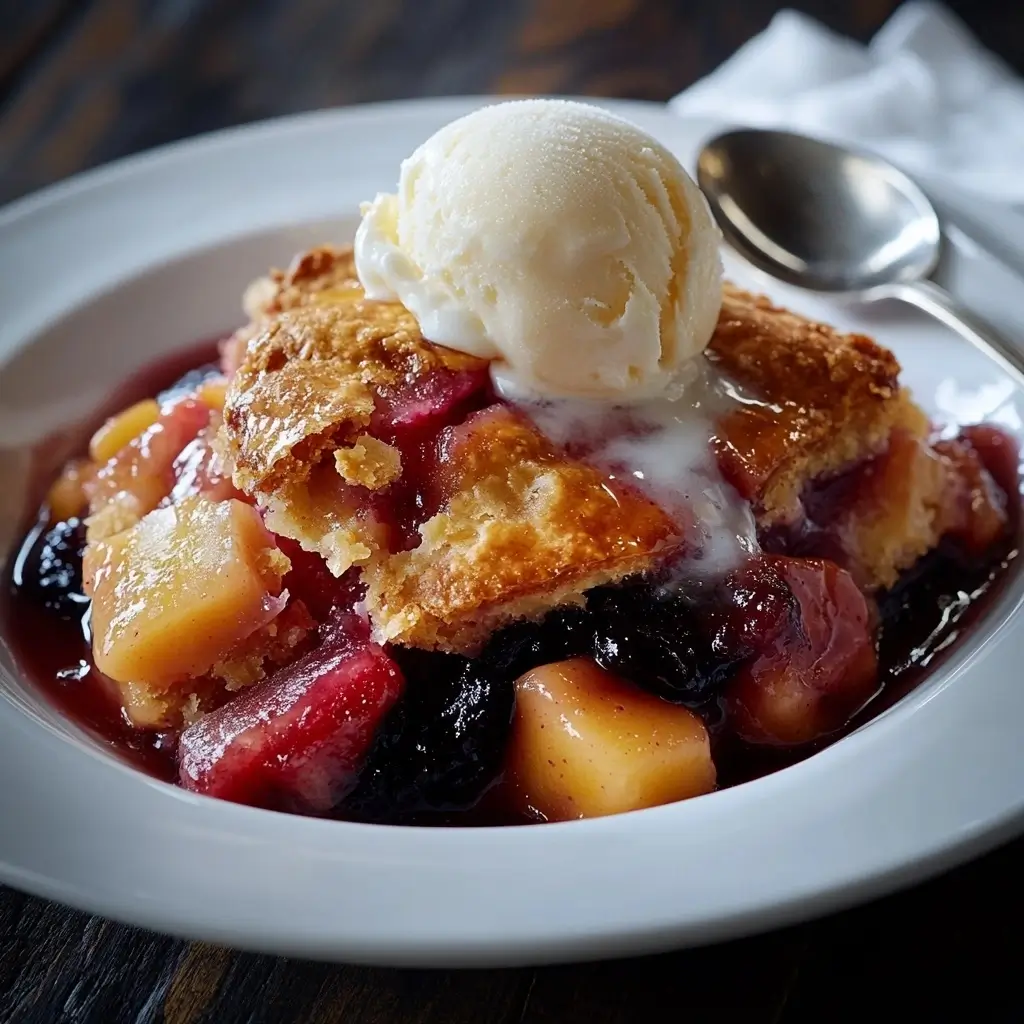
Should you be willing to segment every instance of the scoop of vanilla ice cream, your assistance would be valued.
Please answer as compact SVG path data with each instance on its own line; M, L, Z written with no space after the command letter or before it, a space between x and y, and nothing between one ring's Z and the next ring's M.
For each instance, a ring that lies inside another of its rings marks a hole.
M701 192L673 155L646 132L598 108L566 100L525 100L488 106L445 126L402 163L398 194L381 194L365 206L355 245L356 270L369 298L398 300L415 316L426 339L492 360L497 379L509 389L549 395L626 400L672 393L686 376L686 365L705 348L714 330L721 304L720 237Z

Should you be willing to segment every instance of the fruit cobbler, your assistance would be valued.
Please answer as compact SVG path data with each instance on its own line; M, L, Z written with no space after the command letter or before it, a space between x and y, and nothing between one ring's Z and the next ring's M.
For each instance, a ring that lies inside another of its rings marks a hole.
M994 425L951 430L932 423L902 384L894 355L866 336L839 333L723 282L717 231L701 195L673 155L635 127L585 105L530 100L487 108L444 128L403 163L399 188L366 204L354 248L315 247L249 287L242 302L249 321L175 381L159 370L90 436L87 452L64 466L15 562L7 614L28 670L65 708L147 768L195 793L270 809L377 822L512 823L602 816L700 796L804 758L904 693L960 634L1015 555L1019 511L1018 448Z
M980 593L1010 553L1017 504L1016 448L998 429L981 425L941 439L899 383L895 357L865 337L842 335L727 286L717 327L704 358L747 396L729 405L712 436L713 459L754 520L755 547L723 576L702 577L689 526L622 475L588 459L586 440L556 445L523 407L496 397L484 361L433 347L403 307L364 299L349 251L323 248L307 252L247 294L250 323L221 345L221 359L110 418L57 480L17 567L15 611L53 616L53 626L92 640L81 670L71 658L59 686L88 688L121 710L130 732L159 746L185 789L258 806L379 821L429 820L471 811L483 820L556 820L620 812L707 793L756 764L803 755L840 732L922 653L950 600L942 573ZM914 635L902 636L921 616L920 604L936 611Z

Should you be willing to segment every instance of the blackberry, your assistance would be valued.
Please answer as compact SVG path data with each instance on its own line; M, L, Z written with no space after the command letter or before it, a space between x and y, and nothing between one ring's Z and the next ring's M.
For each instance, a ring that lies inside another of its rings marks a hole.
M661 597L649 586L628 586L615 588L600 588L591 593L588 604L594 621L593 656L599 665L672 702L698 707L715 696L729 674L730 664L712 650L693 608L681 597Z
M32 535L15 577L15 585L23 593L63 619L80 619L89 601L84 594L82 578L82 555L85 544L85 525L79 518L71 518Z
M552 611L539 622L518 622L501 630L493 636L481 656L482 661L496 671L513 679L540 665L578 656L591 656L593 647L593 618L586 609L579 607L568 607Z
M401 820L420 813L468 810L474 806L500 775L514 708L513 681L482 662L427 652L395 649L391 651L406 676L406 691L382 724L353 791L345 801L343 811L368 820Z

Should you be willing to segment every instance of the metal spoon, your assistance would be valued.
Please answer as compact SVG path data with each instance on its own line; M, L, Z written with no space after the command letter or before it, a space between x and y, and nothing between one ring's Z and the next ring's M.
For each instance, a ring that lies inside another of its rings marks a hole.
M698 179L727 242L758 269L789 284L858 301L896 299L911 303L939 319L997 362L1019 384L1024 385L1024 355L988 325L978 320L930 277L939 262L942 232L936 211L922 190L900 171L880 158L783 131L744 129L718 135L706 143L698 159Z

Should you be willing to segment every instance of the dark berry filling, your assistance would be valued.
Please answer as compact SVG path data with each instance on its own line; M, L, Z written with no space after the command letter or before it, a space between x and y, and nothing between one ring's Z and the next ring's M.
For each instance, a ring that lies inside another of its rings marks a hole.
M537 666L581 655L588 656L592 654L594 637L594 617L587 608L569 607L551 612L541 622L519 622L498 631L491 639L481 656L481 660L503 675L515 678Z
M697 708L716 697L724 680L725 671L734 659L732 651L716 652L693 604L681 596L662 594L649 585L640 584L601 588L588 595L588 604L593 620L592 657L603 667L671 701Z
M513 678L484 661L405 649L390 649L408 679L405 694L380 727L354 792L345 800L342 810L348 815L375 821L400 820L414 814L465 811L474 807L499 777L514 707Z
M527 670L581 655L667 700L698 709L713 734L721 784L730 784L807 756L821 744L798 742L789 755L744 742L743 721L754 722L750 738L760 745L757 684L778 665L789 666L809 645L806 612L817 600L836 602L831 564L772 558L755 560L717 586L694 593L671 593L655 582L638 580L590 591L584 607L563 607L538 622L519 622L497 632L477 659L388 647L388 652L405 678L405 690L378 727L353 787L335 811L345 817L384 822L475 819L498 793L514 704L514 680ZM998 558L974 559L947 542L877 600L879 677L885 686L878 708L905 692L971 618L980 600L990 592L1015 552L1005 549ZM82 592L81 559L85 528L77 519L32 533L17 563L15 613L28 602L44 615L26 619L47 627L61 653L47 662L68 666L50 675L62 688L92 686L102 695L102 682L91 669L79 622L88 604ZM317 557L285 544L294 566L287 582L320 621L359 600L362 591L355 579L334 580ZM840 728L863 701L858 690L836 704L827 679L822 682L822 734ZM174 760L176 738L160 735L149 753ZM108 735L126 743L123 724L112 721ZM823 566L794 579L790 566ZM841 632L821 641L833 645ZM90 713L90 725L102 720Z
M20 593L63 619L80 620L88 605L82 582L82 558L85 545L85 525L79 518L73 518L47 528L41 524L31 535L15 568L14 584Z

